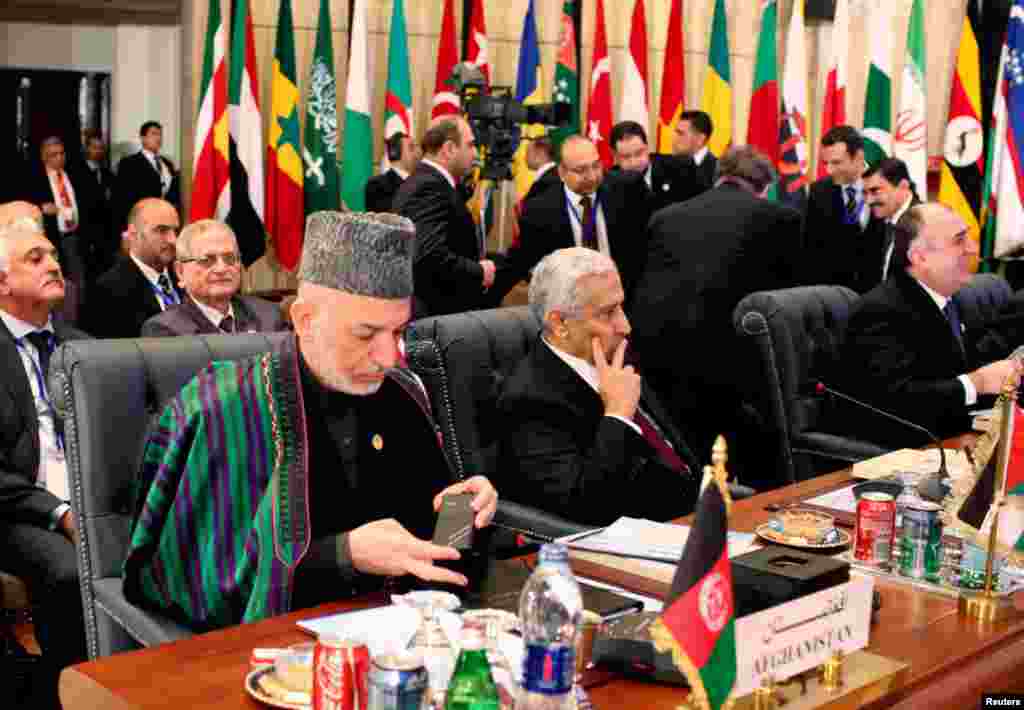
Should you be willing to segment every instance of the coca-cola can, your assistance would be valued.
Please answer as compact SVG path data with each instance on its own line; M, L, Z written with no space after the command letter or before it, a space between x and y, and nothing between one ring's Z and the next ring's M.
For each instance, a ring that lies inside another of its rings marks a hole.
M890 560L895 531L896 504L893 495L877 492L868 492L861 495L857 505L854 547L853 556L860 563L873 566L886 567L890 564Z
M314 650L313 667L313 687L312 710L367 710L367 679L370 667L370 657L368 648L365 644L326 634L319 637Z

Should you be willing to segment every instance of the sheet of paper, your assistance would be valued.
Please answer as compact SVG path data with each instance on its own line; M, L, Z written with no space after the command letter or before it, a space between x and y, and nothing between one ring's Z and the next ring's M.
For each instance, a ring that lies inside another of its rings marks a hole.
M903 449L894 451L884 455L863 461L854 464L852 473L855 478L872 480L899 474L924 475L935 472L939 465L939 450L934 449ZM970 465L964 452L958 449L945 449L948 470L952 478L956 479L970 473Z
M853 492L854 484L834 491L829 492L815 498L804 501L806 503L855 514L857 505L857 500Z
M391 605L369 609L340 613L296 622L299 627L316 636L326 633L335 634L345 639L358 640L367 644L372 655L378 655L405 649L414 636L421 623L420 613L412 607L400 605Z
M627 517L622 517L603 530L569 536L561 539L571 549L630 557L676 564L680 558L690 531L690 527ZM733 557L748 551L755 538L754 534L729 531L728 536L729 555Z

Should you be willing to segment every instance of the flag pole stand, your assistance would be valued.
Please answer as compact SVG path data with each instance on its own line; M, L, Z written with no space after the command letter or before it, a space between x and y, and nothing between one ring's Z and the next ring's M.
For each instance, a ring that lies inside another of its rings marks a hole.
M985 582L984 589L980 591L961 591L958 601L958 610L960 617L974 621L981 625L988 624L1003 620L1015 615L1016 611L1011 599L1007 596L1000 596L994 593L994 583L993 564L996 552L996 541L1000 515L1005 500L1001 494L995 505L995 509L989 534L988 546L985 569Z

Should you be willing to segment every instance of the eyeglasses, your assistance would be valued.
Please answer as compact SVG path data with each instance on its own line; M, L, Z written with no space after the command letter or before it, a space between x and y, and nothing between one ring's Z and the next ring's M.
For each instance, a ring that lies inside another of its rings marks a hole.
M234 267L238 265L240 261L240 255L236 252L230 252L221 254L211 254L195 257L181 257L176 260L180 263L188 263L193 262L205 269L213 268L219 259L226 267Z

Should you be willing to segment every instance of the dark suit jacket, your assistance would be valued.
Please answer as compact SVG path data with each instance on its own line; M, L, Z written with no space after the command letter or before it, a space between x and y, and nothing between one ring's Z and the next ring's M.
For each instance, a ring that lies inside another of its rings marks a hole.
M575 240L565 190L551 188L525 202L519 219L520 241L509 250L499 267L495 285L491 290L500 300L546 255L556 250L574 246ZM629 293L643 255L643 236L639 226L646 223L650 213L647 204L648 192L640 174L620 173L607 175L597 193L604 216L611 256L618 266L625 291Z
M863 297L850 317L841 354L840 377L844 391L921 425L941 438L961 433L970 429L963 385L956 378L1007 354L980 349L986 333L972 329L965 336L963 350L956 344L948 321L932 299L912 277L900 269ZM830 423L833 429L840 427L857 436L895 447L920 445L928 440L872 414L847 405L835 407L840 414Z
M62 502L50 492L35 485L40 459L38 419L28 377L11 333L0 321L0 361L4 375L0 380L0 518L7 522L18 522L45 528L49 527L52 511ZM54 332L59 342L87 338L86 334L53 320Z
M692 511L700 481L698 463L649 390L644 389L641 406L666 434L674 449L691 469L687 477L663 465L652 447L626 423L605 415L600 395L538 338L531 350L507 381L497 407L508 423L500 443L501 478L495 482L505 497L585 524L604 525L623 515L666 521Z
M421 162L412 176L401 185L392 203L392 211L413 220L416 228L416 247L413 268L416 318L479 309L489 302L483 291L483 269L479 262L481 257L476 225L465 203L444 176L432 166Z
M205 335L224 334L221 330L211 322L190 297L185 296L182 303L171 307L146 321L141 328L141 337L151 337L207 334ZM287 327L278 304L257 297L245 296L237 296L232 299L232 307L235 320L235 333L284 331Z
M114 218L113 203L116 187L116 180L112 171L103 165L99 169L99 178L87 163L82 163L78 170L79 179L75 184L76 191L85 192L82 199L88 203L87 216L83 218L83 225L87 226L92 238L94 266L99 265L104 270L112 266L121 246L121 233L113 223Z
M709 151L700 165L695 165L698 178L705 190L710 189L714 186L717 168L718 159Z
M137 202L146 197L162 197L162 185L160 175L143 153L139 152L121 159L118 165L115 196L117 223L122 230L125 225L128 213ZM172 177L170 188L165 199L180 211L179 176L172 162L161 154L160 158L167 167Z
M78 208L78 221L79 227L76 231L81 237L87 234L91 219L90 210L92 206L91 194L81 174L75 170L66 167L65 172L66 178L70 183L75 196L75 202ZM38 164L29 174L22 188L22 195L25 200L40 207L46 203L56 203L45 168ZM43 223L47 238L56 246L60 246L61 239L56 216L43 214Z
M684 156L653 154L649 157L651 161L651 190L649 200L649 210L652 215L659 210L671 204L682 202L697 196L708 188L692 159Z
M403 182L401 177L394 169L390 169L385 173L371 177L367 182L365 188L365 198L366 210L372 212L390 212L394 196Z
M562 184L558 171L557 163L543 173L539 179L535 179L523 200L523 203L541 194L550 188Z
M162 312L159 300L151 284L129 256L121 255L113 267L101 276L91 290L86 311L85 330L96 337L113 338L133 338L140 337L142 326L150 318ZM173 285L177 288L176 279L172 270L168 269Z

